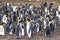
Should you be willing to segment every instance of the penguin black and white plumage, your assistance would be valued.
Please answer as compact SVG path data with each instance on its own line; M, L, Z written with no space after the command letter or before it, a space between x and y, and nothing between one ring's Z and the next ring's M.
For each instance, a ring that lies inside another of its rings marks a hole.
M8 15L4 14L2 20L2 22L7 24L7 16Z
M1 10L0 11L0 22L2 22L2 20L3 14Z
M38 33L39 31L39 27L40 27L39 23L36 23L37 31Z
M7 15L5 13L2 18L3 26L4 26L5 34L9 32L9 24L6 22L8 22Z
M57 29L58 26L56 20L54 19L52 20L54 27L54 29Z
M30 19L28 19L26 27L27 36L30 38L32 37L33 29L33 27L31 26L33 26L30 21Z
M46 20L44 19L43 21L44 29L46 29Z
M24 14L23 13L19 13L21 14L19 15L21 20L25 21L24 20Z
M5 34L9 33L9 24L3 23L3 27L4 27Z
M17 10L17 5L12 5L13 12L16 12Z
M9 30L9 34L14 34L15 32L15 28L13 24L14 23L10 23Z
M40 32L41 30L41 21L42 20L38 19L36 21L37 32Z
M60 6L58 6L58 12L60 12Z
M30 39L31 31L29 34L30 23L30 19L28 22L27 20L26 29L27 35Z
M16 34L17 38L21 38L22 31L21 26L20 24L17 25Z
M13 16L12 14L13 19L12 17L13 22L16 22L17 17L15 13L15 11Z
M56 15L59 19L60 22L60 6L58 6L56 13Z
M7 10L7 6L5 4L2 8L2 9L5 14Z
M40 23L39 28L39 33L41 30L42 22L40 18L38 20L39 25Z
M5 35L5 34L7 31L6 32L3 24L4 23L0 23L0 35Z
M52 12L53 17L57 16L56 15L56 9L54 8L53 7Z
M60 16L59 12L57 11L56 10L56 15L59 19L58 21L60 21Z
M16 33L16 35L20 38L24 36L25 33L24 30L25 32L24 28L24 24L22 20L18 20L17 28Z
M46 25L45 34L46 37L49 37L51 33L50 28L50 26L48 25Z
M29 29L31 32L31 39L35 33L34 32L35 29L34 24L34 20L31 20L30 23L30 29Z
M49 11L51 12L52 11L53 3L50 3L50 4L48 8Z
M22 28L22 34L20 35L24 36L25 32L24 33L25 29L24 31L25 25L24 27L24 22L20 23L22 24L21 30Z
M8 12L8 19L9 23L12 22L13 18L13 14L14 15L12 11L10 12Z
M44 2L43 5L45 7L47 7L48 3L47 5L47 2Z
M54 32L54 26L51 22L50 26L51 28L51 32Z

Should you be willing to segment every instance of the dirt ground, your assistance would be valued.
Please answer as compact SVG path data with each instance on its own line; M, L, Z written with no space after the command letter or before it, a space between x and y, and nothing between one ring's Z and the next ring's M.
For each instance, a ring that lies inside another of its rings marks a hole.
M55 7L56 6L60 5L60 0L40 0L37 2L36 0L32 0L30 3L29 0L17 0L19 1L15 0L2 0L2 4L6 4L7 2L11 4L21 5L22 4L27 3L35 5L36 7L40 7L40 3L41 4L46 1L49 3L52 2L54 2Z
M60 28L59 26L56 31L55 29L54 35L53 33L52 36L49 38L48 38L44 36L44 32L42 31L41 33L37 33L33 36L34 37L30 39L26 36L25 36L20 39L19 40L60 40ZM2 4L6 4L8 1L10 4L14 4L18 5L26 3L32 4L36 6L36 7L40 7L40 4L46 1L49 3L51 2L55 2L54 6L55 5L56 6L60 5L60 0L41 0L38 2L37 2L34 0L31 2L27 1L29 0L26 0L22 1L24 0L19 0L18 2L15 0L16 1L12 0L2 0ZM16 39L16 36L14 35L8 35L8 34L4 36L0 36L0 40L17 40L19 39ZM60 22L59 21L59 25L60 27Z

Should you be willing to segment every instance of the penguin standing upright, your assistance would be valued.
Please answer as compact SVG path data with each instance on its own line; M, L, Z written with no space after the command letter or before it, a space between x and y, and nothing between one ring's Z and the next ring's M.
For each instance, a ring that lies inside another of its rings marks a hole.
M51 32L50 31L50 26L48 25L46 25L45 34L46 37L49 37Z
M4 27L3 23L0 23L0 35L5 35Z
M22 23L22 28L21 26L22 32L22 34L20 35L24 36L25 32L24 34L24 26L25 28L23 21Z
M28 38L29 37L30 39L31 32L29 33L30 24L30 20L27 20L26 30Z
M7 22L7 16L8 15L4 14L2 20L4 28L5 34L8 33L9 29L9 24Z
M32 30L33 32L32 27L30 20L29 18L27 21L26 29L27 33L27 35L30 39L32 36Z
M17 25L16 34L17 38L20 38L24 36L24 24L22 20L18 17L18 21Z
M17 25L16 34L17 38L21 38L22 31L21 26L21 21L19 21L19 23Z

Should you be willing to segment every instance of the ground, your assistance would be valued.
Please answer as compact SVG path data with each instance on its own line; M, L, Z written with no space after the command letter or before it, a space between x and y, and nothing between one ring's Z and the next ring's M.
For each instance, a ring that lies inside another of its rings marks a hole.
M41 33L37 33L33 36L34 37L30 39L26 36L22 37L24 38L19 39L20 40L60 40L60 28L59 26L51 36L50 38L45 37L43 31ZM31 2L30 2L26 0L27 1L23 0L25 1L21 0L23 1L19 0L17 3L16 0L15 1L13 0L2 0L2 4L6 4L8 2L11 4L17 4L18 5L26 3L32 4L36 6L37 7L39 7L41 3L45 2L46 1L49 3L51 2L55 2L54 6L55 5L56 6L60 5L60 0L40 0L39 2L34 1L34 0ZM16 38L16 36L14 35L8 35L8 34L4 36L0 36L0 40L14 40L19 40L17 39ZM60 23L59 21L59 25L60 27Z

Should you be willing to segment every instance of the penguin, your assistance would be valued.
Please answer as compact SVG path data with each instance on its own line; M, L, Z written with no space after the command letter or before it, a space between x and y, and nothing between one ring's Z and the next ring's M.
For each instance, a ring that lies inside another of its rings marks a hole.
M2 22L7 24L7 16L8 15L4 14L2 20Z
M13 24L13 22L11 22L9 26L9 34L14 34L15 32L15 28Z
M0 35L5 35L4 27L3 23L0 23Z
M46 25L45 34L46 37L50 37L51 31L50 30L50 26L48 25Z
M17 25L16 34L17 38L21 38L22 31L21 26L21 21L19 21L19 23Z
M27 22L26 27L27 36L30 38L32 38L32 28L31 24L30 19L27 19L27 20L26 24Z

